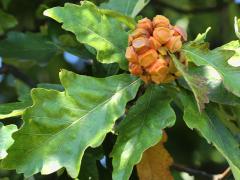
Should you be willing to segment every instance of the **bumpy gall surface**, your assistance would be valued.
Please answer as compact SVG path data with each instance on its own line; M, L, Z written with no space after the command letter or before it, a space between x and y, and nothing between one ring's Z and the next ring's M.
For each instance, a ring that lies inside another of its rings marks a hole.
M171 25L169 19L161 15L157 15L152 20L145 18L139 20L135 30L129 35L128 42L128 46L126 50L126 57L129 62L129 69L130 73L141 78L146 83L152 82L157 84L164 83L168 83L176 79L180 74L177 70L169 54L169 53L173 53L180 57L181 63L185 64L186 62L180 53L183 42L187 40L187 35L185 31L180 27Z

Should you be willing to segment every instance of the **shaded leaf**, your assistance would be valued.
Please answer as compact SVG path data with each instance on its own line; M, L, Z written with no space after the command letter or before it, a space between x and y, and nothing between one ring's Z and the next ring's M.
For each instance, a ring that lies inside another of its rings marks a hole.
M95 149L87 149L84 154L81 165L80 172L78 178L78 179L85 180L91 179L96 180L100 179L99 178L98 170L97 165L97 160L101 159L100 158L99 155L100 153L98 152L94 152L97 150ZM101 152L101 155L102 155L103 152ZM101 151L103 150L101 149L100 149ZM99 151L98 149L97 151Z
M44 83L41 83L37 84L38 89L39 88L42 88L52 90L50 89L60 91L64 91L64 89L62 85L60 84L56 84Z
M240 96L240 67L234 67L228 64L228 59L229 59L234 55L233 51L217 49L211 50L208 49L208 45L205 43L195 43L194 41L189 43L184 46L183 51L185 52L186 58L190 61L194 62L196 65L201 66L199 65L209 66L213 67L221 76L222 77L224 86L235 95Z
M54 56L57 53L58 49L52 42L50 42L48 38L40 34L28 33L14 32L10 32L5 40L0 41L0 53L3 58L15 59L24 61L28 60L30 61L34 61L38 63L43 63L49 61L53 55Z
M18 100L20 101L11 103L0 104L0 120L12 117L21 116L26 108L30 106L32 103L32 101L30 95L30 88L22 82L17 80L15 80L15 84L17 93L18 95Z
M208 94L208 89L206 79L203 78L203 77L195 75L196 74L190 74L183 64L182 63L178 61L174 55L171 55L171 56L176 67L183 76L189 86L193 92L196 100L197 102L198 107L199 111L202 111L205 107L205 103L209 103Z
M225 126L226 127L227 127L238 141L240 144L240 138L239 140L240 134L240 126L238 126L239 116L237 110L238 110L238 106L234 107L230 106L217 105L213 105L214 107L214 111L215 113Z
M159 142L162 136L162 129L169 127L174 125L175 121L175 114L173 110L170 105L171 99L168 95L167 89L166 89L161 86L150 86L146 91L144 95L140 97L136 104L129 111L125 119L120 123L120 127L118 129L119 133L116 144L115 144L112 152L113 162L113 180L125 180L129 178L131 174L134 165L140 161L142 154L145 150Z
M140 80L126 74L113 76L101 79L78 75L65 70L60 73L60 80L65 90L64 92L39 88L32 90L33 105L24 112L23 116L24 124L22 128L13 136L15 141L13 145L8 151L9 154L3 162L4 167L10 169L15 169L20 173L24 173L27 177L39 172L43 174L49 174L65 166L70 176L74 178L78 176L82 158L85 150L89 147L96 147L101 144L105 136L112 128L116 120L124 114L126 103L135 97L137 91L140 84Z
M0 9L0 35L4 33L4 31L14 27L17 25L17 21L15 17L11 15L6 13Z
M110 0L107 2L102 3L100 7L108 9L110 9L118 11L128 16L134 17L151 1L149 0Z
M193 97L192 98L190 94L188 94L183 91L179 95L181 101L184 107L184 120L189 128L198 130L202 135L208 142L213 144L217 149L226 159L229 163L229 164L233 166L239 170L240 168L240 163L239 159L240 155L239 143L238 142L233 135L224 125L221 120L221 117L219 117L215 110L214 106L208 107L207 111L200 114L198 111L197 106L194 102Z
M150 180L148 179L155 180L160 180L158 179L165 180L173 180L173 176L171 175L170 168L173 162L173 160L171 156L165 148L163 143L167 140L166 135L167 134L163 134L163 138L159 143L152 147L148 149L144 152L141 160L139 164L137 164L137 173L138 171L139 180Z
M222 104L230 105L234 105L235 106L240 104L240 98L237 96L236 96L227 90L224 86L222 80L222 78L218 72L213 68L209 66L191 66L191 68L189 68L190 73L202 77L206 79L206 83L208 87L208 96L210 101ZM183 85L183 87L188 88L184 82L181 82L181 85Z
M11 1L12 0L2 0L0 1L4 9L7 9Z
M134 28L135 30L136 23L134 19L128 16L113 10L106 9L102 9L100 10L101 12L102 13L110 17L112 17L118 20L123 23L128 27L133 30Z
M80 57L84 59L89 59L93 58L92 52L91 54L84 45L79 43L76 39L74 35L67 34L63 34L58 37L58 42L55 43L63 49L63 50Z
M4 126L4 125L0 123L0 159L2 159L6 157L7 155L7 149L13 144L14 140L13 141L12 135L16 130L17 132L17 126L15 125L10 125Z
M31 105L31 101L27 101L25 102L19 102L9 103L1 104L0 107L0 120L12 117L14 117L22 115L24 111L27 107Z
M64 7L57 7L45 10L43 14L54 19L58 22L63 24L63 29L73 32L76 36L78 41L93 47L97 50L97 60L103 63L112 63L116 62L120 64L121 68L127 69L127 62L125 58L125 50L127 46L127 42L128 34L123 29L121 25L117 20L111 19L105 15L92 3L87 1L83 1L81 6L73 4L66 3Z

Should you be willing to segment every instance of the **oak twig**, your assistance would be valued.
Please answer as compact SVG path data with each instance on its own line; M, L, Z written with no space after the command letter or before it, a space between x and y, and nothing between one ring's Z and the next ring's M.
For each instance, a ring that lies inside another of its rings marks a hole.
M172 169L179 171L188 173L190 175L195 176L208 178L214 180L222 180L228 176L229 174L230 176L231 171L229 167L222 173L218 174L210 174L204 171L191 168L187 167L186 166L175 163L172 165Z
M22 72L17 68L13 66L8 64L2 63L2 67L0 69L0 74L11 74L16 78L22 81L29 86L33 88L33 87L37 87L36 86L35 82L32 79Z

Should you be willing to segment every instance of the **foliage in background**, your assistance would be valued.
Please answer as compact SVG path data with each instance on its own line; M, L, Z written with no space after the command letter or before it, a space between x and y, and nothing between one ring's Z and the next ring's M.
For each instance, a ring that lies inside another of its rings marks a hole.
M64 179L68 178L91 179L145 179L145 176L161 176L158 168L166 169L165 177L177 179L186 179L186 174L176 169L177 162L212 174L218 174L230 165L233 175L228 179L240 179L240 98L239 20L233 16L240 16L240 6L233 1L227 0L151 0L117 0L101 1L97 0L80 2L72 0L19 1L15 0L0 0L0 150L0 178L23 179L23 175L37 179ZM146 16L151 18L157 14L162 14L170 18L173 23L183 27L188 33L189 41L182 48L189 64L188 68L181 65L173 54L172 57L178 70L182 73L183 77L170 84L144 86L140 79L130 75L127 70L127 61L124 57L128 36L138 20ZM163 148L162 143L158 144L164 134L163 128L168 133L168 140L164 145L171 155ZM170 172L168 166L160 167L161 162L173 165ZM199 179L210 178L206 176L194 175ZM162 152L167 159L159 158ZM145 166L150 170L144 173ZM211 31L205 29L211 26Z

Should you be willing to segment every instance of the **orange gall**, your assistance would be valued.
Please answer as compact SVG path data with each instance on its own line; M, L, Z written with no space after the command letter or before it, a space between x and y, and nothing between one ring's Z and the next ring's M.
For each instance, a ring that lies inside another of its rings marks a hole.
M187 41L187 34L185 30L178 26L175 26L173 27L174 33L175 36L180 35L183 41Z
M149 39L150 45L151 48L157 50L161 47L161 46L160 42L155 39L154 37L150 37Z
M150 48L150 44L149 39L148 39L144 37L141 37L137 38L132 41L132 45L136 53L137 52L139 54L141 54L145 52Z
M171 53L174 53L180 50L182 46L181 36L172 36L168 42L167 41L166 46Z
M130 47L127 47L125 55L126 58L129 62L136 63L138 62L138 57L132 46L128 46Z
M151 79L154 83L159 84L163 82L166 76L166 74L159 74L155 75L151 75Z
M144 72L143 71L140 65L139 64L131 63L130 61L129 66L129 70L131 74L136 75L140 75Z
M157 60L158 56L158 54L156 50L152 49L149 50L143 54L141 55L139 55L139 64L144 67L146 67L150 66L153 62Z
M149 75L140 75L140 77L147 85L151 80L151 76Z
M153 37L162 44L164 44L169 41L172 35L171 34L171 30L167 28L163 27L157 27L159 28L155 28L153 32Z
M150 33L152 33L153 29L153 26L151 20L147 18L142 18L144 19L139 20L137 26L137 28L142 28L146 30Z
M169 28L170 24L170 23L169 19L164 16L160 15L158 15L154 17L153 20L153 24L154 28L159 27L164 27Z
M151 66L146 69L147 72L152 75L163 74L167 74L168 72L168 65L166 61L162 59L159 59L155 61Z

